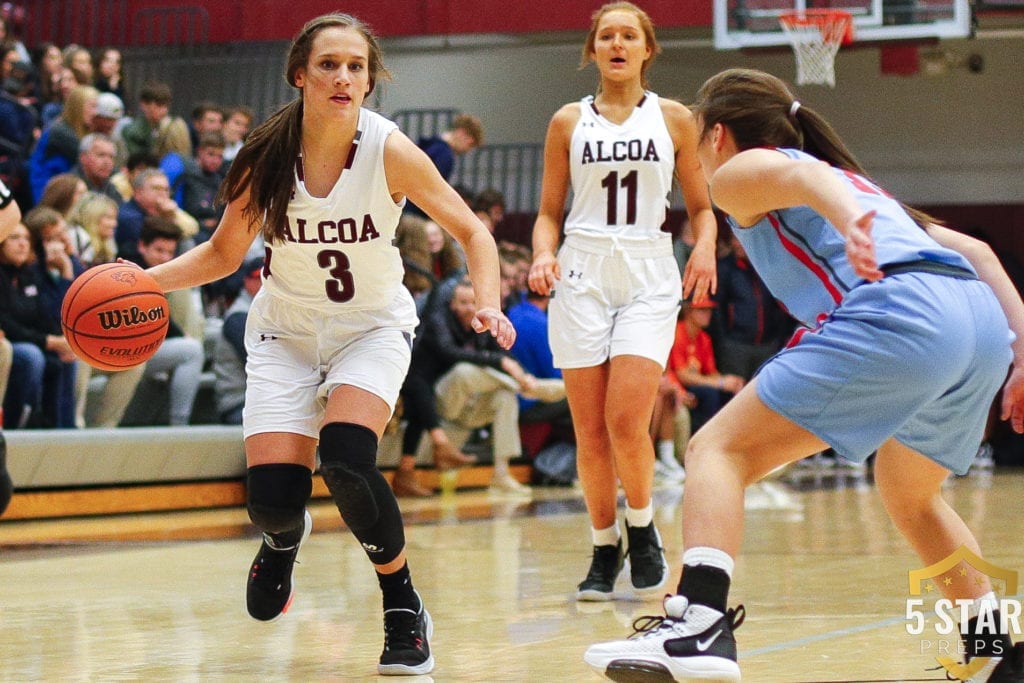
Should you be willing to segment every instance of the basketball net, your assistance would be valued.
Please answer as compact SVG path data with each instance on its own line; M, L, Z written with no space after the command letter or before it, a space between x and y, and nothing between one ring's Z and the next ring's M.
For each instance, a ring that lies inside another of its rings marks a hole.
M847 11L831 9L809 9L782 13L779 18L780 25L795 53L797 69L797 85L816 84L835 87L835 58L840 46L852 42L852 15Z

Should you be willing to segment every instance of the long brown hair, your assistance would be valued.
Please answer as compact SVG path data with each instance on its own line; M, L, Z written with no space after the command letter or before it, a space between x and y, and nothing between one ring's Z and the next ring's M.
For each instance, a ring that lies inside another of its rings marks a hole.
M698 91L696 102L690 107L700 124L700 141L704 140L715 124L720 123L729 128L740 150L762 147L776 147L800 149L836 167L850 171L866 178L870 177L832 127L820 114L803 104L795 105L796 98L782 80L768 73L751 69L728 69L709 78ZM939 222L925 213L900 203L904 210L923 228L925 224Z
M48 206L58 211L62 216L67 217L74 207L75 196L80 184L84 184L83 179L72 173L63 173L52 176L45 186L37 206Z
M651 54L644 62L641 68L641 84L643 88L648 89L647 72L656 57L662 49L656 38L653 22L645 11L633 3L624 1L605 4L593 13L591 19L591 25L582 49L581 62L579 67L580 71L591 62L599 23L605 14L615 11L623 11L633 13L637 18L644 34L647 46L651 49Z
M262 231L268 244L282 238L285 232L287 207L294 188L294 162L301 152L302 95L275 113L250 133L231 166L219 194L218 201L225 204L238 198L248 188L249 200L242 213L252 223L263 222ZM315 37L322 30L333 27L351 28L359 32L368 44L369 95L378 81L390 79L390 73L383 64L382 51L374 34L366 24L348 14L329 13L309 21L292 42L287 59L285 78L291 87L296 87L296 76L299 69L307 67Z

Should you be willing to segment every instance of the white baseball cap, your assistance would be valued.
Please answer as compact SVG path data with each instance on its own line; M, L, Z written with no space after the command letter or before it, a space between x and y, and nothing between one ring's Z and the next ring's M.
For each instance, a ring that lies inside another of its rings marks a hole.
M124 106L122 100L115 94L108 92L99 93L96 104L96 116L118 120L124 116Z

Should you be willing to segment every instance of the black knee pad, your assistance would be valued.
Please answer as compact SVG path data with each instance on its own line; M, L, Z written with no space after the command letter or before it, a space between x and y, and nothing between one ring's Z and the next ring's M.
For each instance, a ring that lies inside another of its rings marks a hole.
M376 458L378 442L376 434L366 426L335 422L324 426L320 433L320 472L344 521L352 531L374 563L383 564L395 559L404 546L404 532L400 510L391 488L376 466Z
M306 466L295 464L282 463L276 464L258 465L248 468L247 475L248 499L248 511L251 521L263 531L272 534L285 532L295 529L302 524L306 505L312 493L312 473Z

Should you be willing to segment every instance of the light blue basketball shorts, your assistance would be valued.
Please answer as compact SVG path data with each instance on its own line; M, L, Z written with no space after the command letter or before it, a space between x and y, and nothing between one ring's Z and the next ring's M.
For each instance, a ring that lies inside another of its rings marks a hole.
M920 272L905 272L855 287L825 322L768 361L758 374L757 395L770 408L818 436L845 458L861 462L891 437L960 475L967 471L979 445L994 395L1005 381L1012 358L1010 344L1014 338L1003 311L990 288L981 281Z

